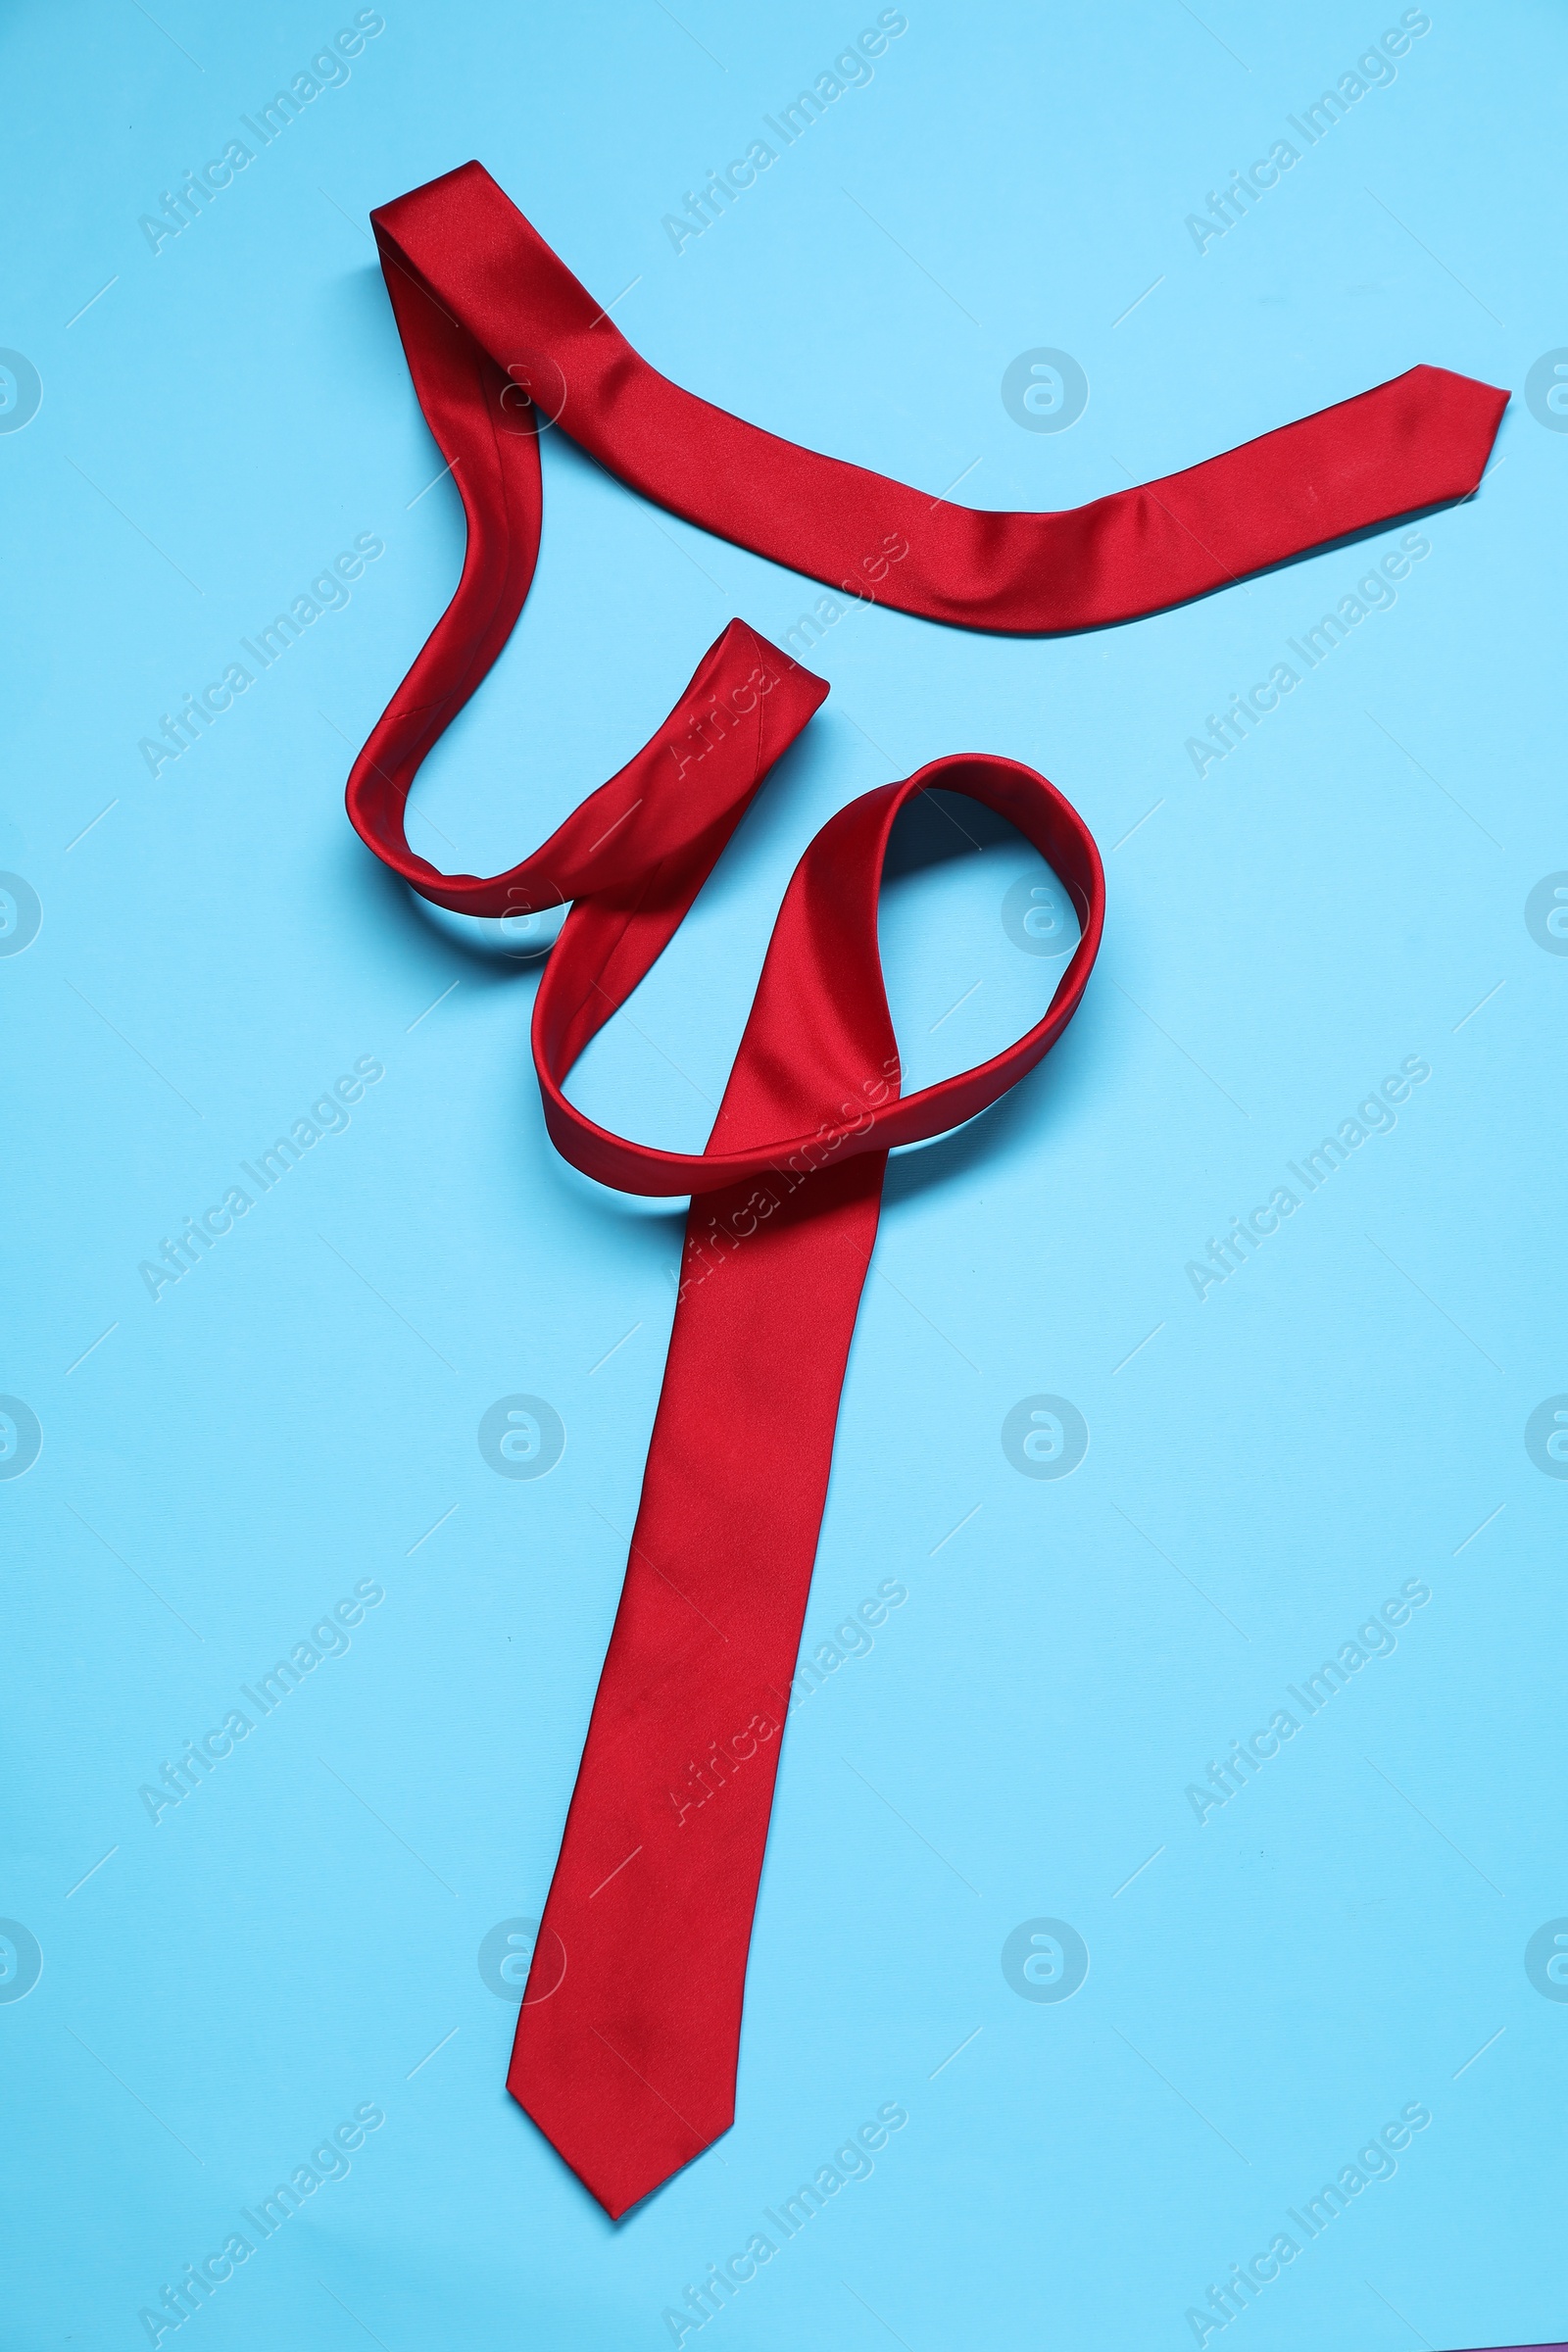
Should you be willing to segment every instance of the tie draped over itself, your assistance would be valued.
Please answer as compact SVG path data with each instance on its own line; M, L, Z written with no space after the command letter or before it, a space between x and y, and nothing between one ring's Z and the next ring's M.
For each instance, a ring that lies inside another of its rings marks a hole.
M738 618L719 635L651 741L516 866L492 877L444 874L407 847L406 803L421 760L496 662L527 596L539 548L541 421L558 425L621 481L693 523L838 589L931 620L1014 635L1077 630L1146 615L1334 540L1476 490L1508 395L1429 366L1174 475L1056 514L973 512L774 437L683 391L647 365L484 170L472 162L371 215L415 392L463 500L468 540L458 591L353 766L347 808L367 846L428 901L469 914L507 917L570 906L536 996L531 1043L550 1136L574 1167L627 1193L691 1199L675 1318L626 1574L517 2026L508 2086L595 2196L617 2219L731 2124L745 1974L782 1732L828 1480L842 1379L876 1229L887 1152L972 1118L1035 1066L1073 1017L1100 945L1104 894L1100 855L1082 818L1043 776L1006 758L950 755L839 809L809 844L786 891L730 1079L705 1152L669 1152L612 1134L566 1100L569 1069L672 937L770 769L829 689ZM890 833L902 808L933 788L969 796L1011 822L1072 891L1082 933L1045 1016L981 1065L905 1096L879 960L875 911Z

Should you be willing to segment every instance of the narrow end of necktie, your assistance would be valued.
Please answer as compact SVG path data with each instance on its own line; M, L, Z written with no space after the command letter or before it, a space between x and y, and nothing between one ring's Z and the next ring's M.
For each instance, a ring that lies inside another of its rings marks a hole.
M1409 372L1427 408L1426 431L1446 478L1438 483L1431 504L1471 496L1477 490L1489 465L1501 418L1512 395L1505 389L1424 364Z

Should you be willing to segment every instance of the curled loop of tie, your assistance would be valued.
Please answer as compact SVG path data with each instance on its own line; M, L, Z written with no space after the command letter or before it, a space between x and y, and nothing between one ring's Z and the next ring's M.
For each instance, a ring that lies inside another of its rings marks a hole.
M589 1041L632 991L687 910L725 842L780 755L827 694L820 681L736 619L709 651L677 708L630 763L577 808L534 856L496 877L438 875L406 848L402 793L391 787L398 728L373 741L355 772L356 811L388 860L434 903L472 913L514 915L571 902L571 910L549 956L536 1000L531 1043L550 1134L564 1156L585 1173L628 1193L661 1196L711 1193L776 1169L799 1175L831 1162L925 1139L976 1115L1036 1065L1073 1016L1097 954L1104 915L1100 854L1076 810L1043 778L1016 761L977 755L948 757L853 801L822 826L799 862L774 925L749 1038L775 999L784 1021L772 1024L772 1058L789 1054L791 1092L809 1121L750 1149L723 1148L722 1118L707 1152L680 1153L630 1141L600 1127L565 1098L564 1081ZM1069 887L1081 917L1081 935L1046 1014L1024 1035L988 1061L902 1098L877 945L876 904L890 834L900 809L933 788L970 797L1012 823ZM426 713L408 708L411 735Z

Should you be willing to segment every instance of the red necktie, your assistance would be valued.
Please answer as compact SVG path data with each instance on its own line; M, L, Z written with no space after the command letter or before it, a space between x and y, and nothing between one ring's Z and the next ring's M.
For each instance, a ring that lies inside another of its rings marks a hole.
M1058 514L974 513L780 440L696 399L651 369L478 164L469 164L371 216L415 388L465 503L468 545L458 592L356 762L347 792L351 820L377 857L435 904L491 917L571 904L536 998L532 1044L551 1137L578 1169L630 1193L692 1197L674 1325L623 1590L519 2019L508 2086L604 2206L618 2218L731 2124L747 1954L782 1732L829 1472L841 1382L876 1227L886 1152L971 1118L1039 1062L1077 1008L1100 942L1104 895L1100 858L1082 819L1043 777L1005 759L958 755L860 797L823 826L791 879L711 1141L702 1155L660 1152L606 1132L562 1092L572 1063L663 950L775 760L824 700L828 688L737 619L722 633L654 739L519 865L494 878L444 875L407 848L404 804L420 761L501 653L528 591L540 539L540 412L624 481L691 521L831 586L938 620L1016 634L1076 629L1148 613L1331 540L1475 490L1508 395L1428 367L1181 473ZM1011 820L1074 893L1083 933L1046 1017L988 1063L905 1097L879 965L875 907L888 835L900 808L934 786L967 795Z

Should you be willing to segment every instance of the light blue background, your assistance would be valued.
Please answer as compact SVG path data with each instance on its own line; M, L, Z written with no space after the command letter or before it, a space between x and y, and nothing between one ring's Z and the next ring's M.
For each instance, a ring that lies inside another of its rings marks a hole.
M1527 1414L1565 1388L1561 1075L1568 967L1526 931L1526 894L1568 860L1558 709L1567 443L1514 401L1480 497L1427 521L1431 558L1202 782L1183 746L1385 551L1342 548L1143 624L1060 642L983 640L883 612L846 617L812 657L834 687L670 954L581 1071L580 1100L639 1135L702 1137L792 861L834 807L946 750L1014 754L1067 791L1107 855L1106 942L1083 1010L1045 1069L979 1126L896 1167L849 1374L809 1627L813 1643L890 1576L909 1599L790 1722L753 1950L735 2131L615 2230L503 2091L513 2014L475 1966L487 1931L541 1908L617 1592L672 1308L678 1217L598 1192L550 1152L526 1052L534 974L389 884L344 820L345 768L452 590L463 521L414 402L364 221L370 206L477 155L656 366L761 425L929 488L992 507L1061 507L1187 465L1427 360L1512 387L1568 334L1560 267L1561 13L1436 0L1431 32L1236 229L1200 256L1182 222L1399 17L1370 1L987 10L911 0L907 33L716 226L676 256L660 221L875 18L844 0L754 13L700 0L552 10L396 1L356 66L156 259L136 220L298 71L353 9L16 0L0 44L9 207L1 339L40 370L42 409L1 443L9 663L1 857L42 899L41 934L0 969L8 1072L11 1279L0 1378L42 1421L42 1457L0 1494L6 1528L5 1913L39 1939L42 1979L1 2012L11 2345L142 2344L139 2314L365 2101L386 2125L190 2322L216 2347L657 2347L662 2317L885 2101L910 2121L702 2335L733 2347L1182 2347L1187 2313L1411 2101L1433 2124L1233 2325L1257 2349L1491 2345L1568 2335L1562 2124L1568 2012L1527 1980L1526 1940L1568 1907L1562 1849L1565 1486L1526 1455ZM428 766L419 801L466 867L514 859L641 743L732 612L781 639L818 591L639 502L551 435L540 578L511 650ZM1028 856L1005 844L889 886L884 946L910 1070L961 1067L1033 1017L1056 968L1015 950L999 906ZM155 783L136 745L361 532L386 544L354 591ZM1433 1076L1246 1268L1200 1302L1182 1269L1408 1054ZM387 1075L195 1272L152 1301L136 1267L362 1055ZM1432 1600L1254 1783L1200 1825L1183 1791L1411 1577ZM363 1578L386 1599L201 1788L153 1825L136 1792ZM494 1477L474 1442L484 1408L516 1390L552 1400L568 1446L546 1480ZM1007 1409L1040 1391L1071 1397L1093 1436L1070 1479L1020 1478L999 1443ZM1038 345L1073 353L1093 390L1070 432L1022 432L999 397L1007 363ZM1049 1915L1087 1940L1088 1983L1061 2005L1019 1999L1000 1965L1011 1930Z

